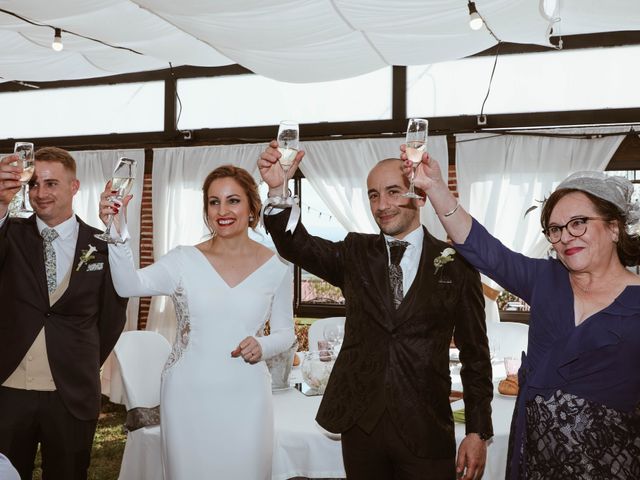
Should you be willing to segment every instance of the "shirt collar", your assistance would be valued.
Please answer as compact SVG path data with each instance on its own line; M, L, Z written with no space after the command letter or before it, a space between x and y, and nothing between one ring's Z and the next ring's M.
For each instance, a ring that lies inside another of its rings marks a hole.
M54 227L50 227L42 220L36 215L36 221L38 230L42 235L42 231L46 228L51 228L55 229L58 234L59 238L63 240L71 237L74 233L77 227L78 223L75 215L72 215L70 218L59 224Z
M408 247L422 247L424 236L424 230L421 224L420 226L410 233L403 238L402 241L405 241L409 243ZM384 234L385 239L388 247L389 242L396 240L400 240L392 236Z

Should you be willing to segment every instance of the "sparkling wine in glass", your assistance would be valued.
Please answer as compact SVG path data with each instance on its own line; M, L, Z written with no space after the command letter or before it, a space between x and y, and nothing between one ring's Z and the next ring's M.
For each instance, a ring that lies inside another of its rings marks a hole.
M282 197L284 199L288 197L288 191L287 187L288 181L288 172L294 161L299 149L299 128L298 123L291 121L282 121L280 123L277 140L278 142L278 150L281 155L279 162L284 172L283 190Z
M109 197L110 201L118 200L120 201L129 194L135 179L135 171L136 161L132 159L121 157L115 165L111 181L111 189L114 193ZM96 234L95 237L109 243L114 244L118 242L112 238L110 232L114 217L114 215L110 214L104 233Z
M22 165L23 171L20 178L21 186L21 193L20 191L21 198L18 213L33 213L33 210L27 208L26 203L26 187L33 175L35 167L34 152L34 144L29 142L16 142L14 146L14 152L19 158L18 162Z
M427 146L428 124L427 119L413 118L409 120L406 136L406 153L408 158L412 163L412 171L410 181L409 191L402 195L405 197L418 199L422 198L415 193L414 180L416 169L422 160L422 156Z

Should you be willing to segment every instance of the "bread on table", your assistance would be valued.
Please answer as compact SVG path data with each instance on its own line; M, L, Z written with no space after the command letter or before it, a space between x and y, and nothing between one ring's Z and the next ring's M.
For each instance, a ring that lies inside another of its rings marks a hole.
M517 375L508 375L505 379L500 381L498 387L498 392L504 395L508 395L517 396L519 387Z

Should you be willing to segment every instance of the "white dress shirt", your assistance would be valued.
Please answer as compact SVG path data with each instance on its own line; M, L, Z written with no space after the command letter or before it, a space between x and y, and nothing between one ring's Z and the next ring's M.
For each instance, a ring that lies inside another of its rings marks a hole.
M404 253L400 263L403 275L403 294L406 295L416 276L422 251L424 237L424 233L422 225L420 226L403 238L402 240L409 243ZM390 259L389 242L396 240L401 240L394 237L385 234L386 243L388 256L390 265Z

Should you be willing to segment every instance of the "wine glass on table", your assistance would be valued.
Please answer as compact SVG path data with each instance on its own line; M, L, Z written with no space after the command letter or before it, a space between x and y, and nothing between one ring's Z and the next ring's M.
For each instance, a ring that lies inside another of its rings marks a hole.
M406 153L407 157L412 163L412 171L410 181L409 191L402 195L405 197L418 199L423 198L415 193L414 180L416 169L422 160L422 156L427 146L428 122L426 119L416 118L411 118L408 123L406 137Z
M288 172L294 161L299 149L299 128L298 123L291 121L282 121L280 124L277 138L278 146L278 150L281 155L279 159L279 162L284 172L284 176L282 198L284 201L288 196Z
M26 187L33 175L35 166L34 153L34 144L29 142L16 142L14 146L14 152L18 157L18 162L23 168L20 179L21 185L20 198L20 206L17 212L20 213L33 213L33 210L27 208L26 203Z
M111 189L113 193L109 197L109 201L121 200L129 194L135 179L135 171L136 161L132 159L121 157L116 163L113 172L111 182ZM114 244L119 242L112 238L110 232L114 217L114 214L110 214L104 233L96 234L95 237L108 243Z
M328 343L333 353L336 354L338 353L342 345L344 337L344 325L338 324L334 325L329 325L324 328L323 334L325 339Z

